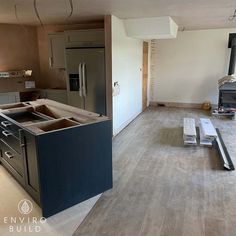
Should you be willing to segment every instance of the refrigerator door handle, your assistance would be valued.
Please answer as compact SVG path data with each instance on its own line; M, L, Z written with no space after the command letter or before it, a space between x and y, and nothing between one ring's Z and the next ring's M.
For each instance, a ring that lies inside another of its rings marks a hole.
M82 75L83 81L83 96L86 97L87 96L86 87L86 70L85 72L86 68L86 64L84 63L83 63L82 67L82 71L83 77Z
M79 66L79 94L81 98L83 96L82 89L83 89L82 82L82 63L80 63Z

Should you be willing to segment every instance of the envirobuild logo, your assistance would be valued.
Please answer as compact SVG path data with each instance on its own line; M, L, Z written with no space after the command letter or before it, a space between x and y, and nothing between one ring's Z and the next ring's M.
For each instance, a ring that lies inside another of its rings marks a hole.
M21 214L21 216L17 217L4 217L3 220L4 224L7 224L9 232L14 233L12 232L27 233L37 233L42 231L42 224L46 224L46 218L42 217L30 217L26 215L28 215L32 212L33 208L33 204L30 200L26 199L22 199L18 204L18 210Z

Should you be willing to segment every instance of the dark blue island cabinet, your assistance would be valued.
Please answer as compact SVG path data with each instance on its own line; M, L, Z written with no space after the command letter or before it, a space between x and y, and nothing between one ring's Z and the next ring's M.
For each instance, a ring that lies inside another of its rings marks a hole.
M112 124L110 119L101 115L72 107L45 99L42 99L32 102L2 105L0 107L0 149L1 163L15 178L39 205L42 209L42 216L48 217L112 188Z

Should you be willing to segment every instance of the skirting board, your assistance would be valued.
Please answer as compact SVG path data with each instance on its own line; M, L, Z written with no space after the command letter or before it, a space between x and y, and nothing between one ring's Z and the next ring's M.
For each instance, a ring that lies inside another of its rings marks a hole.
M150 106L157 106L155 107L160 106L170 107L179 108L187 108L200 109L202 108L202 104L194 103L184 103L168 102L150 102Z

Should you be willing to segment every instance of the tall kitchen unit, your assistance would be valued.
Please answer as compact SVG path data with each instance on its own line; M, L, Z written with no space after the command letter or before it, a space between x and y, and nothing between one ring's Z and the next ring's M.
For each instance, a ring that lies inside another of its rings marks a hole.
M67 86L68 94L68 104L79 108L98 113L99 114L106 115L106 91L105 68L105 55L104 42L101 41L101 35L105 32L99 31L83 31L76 34L77 39L75 44L73 41L73 36L70 37L71 42L67 44L65 51L66 57ZM96 39L97 35L100 36L100 41Z

